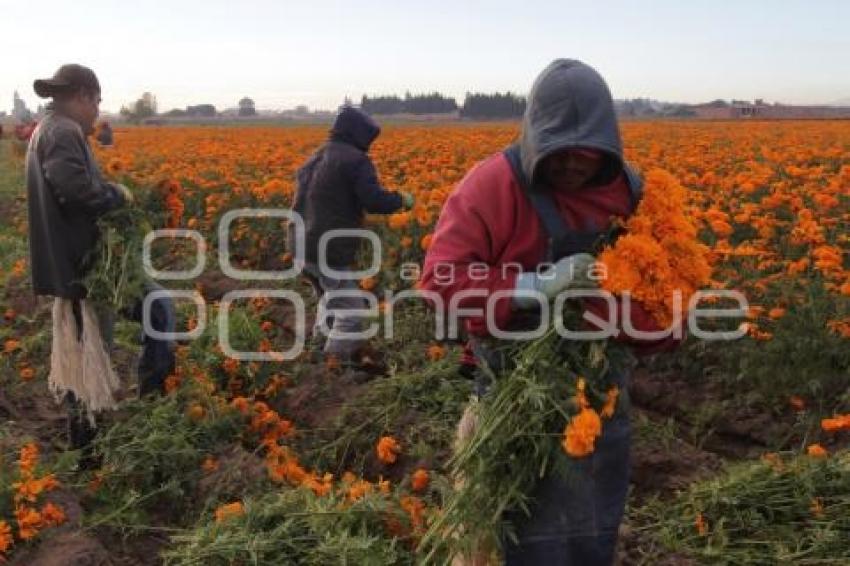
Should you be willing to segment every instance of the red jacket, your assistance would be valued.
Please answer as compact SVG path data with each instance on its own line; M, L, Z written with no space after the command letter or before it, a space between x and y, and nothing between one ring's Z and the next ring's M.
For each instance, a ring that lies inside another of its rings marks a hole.
M543 261L546 247L546 235L538 215L516 178L506 157L501 152L478 164L466 175L446 202L439 219L425 261L420 288L439 293L447 309L452 296L464 289L483 289L490 292L515 289L517 269L500 269L505 264L516 262L527 271L532 271ZM567 225L571 228L583 231L596 230L609 225L613 216L626 217L631 211L631 194L624 175L620 174L611 184L593 187L567 194L554 193L557 205ZM496 301L494 323L499 328L508 328L514 312L510 295ZM653 319L637 305L632 304L632 326L641 330L659 330ZM638 353L653 353L670 347L674 342L669 339L648 343L635 343L632 339L620 338L638 347ZM465 326L468 333L480 336L487 335L485 316L465 317ZM466 297L457 304L458 308L486 309L487 297ZM490 266L486 278L468 266L476 261ZM586 302L586 308L604 318L605 309Z

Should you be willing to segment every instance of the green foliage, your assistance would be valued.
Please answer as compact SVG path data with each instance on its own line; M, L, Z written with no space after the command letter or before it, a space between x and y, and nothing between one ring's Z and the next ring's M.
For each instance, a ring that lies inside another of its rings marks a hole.
M657 500L630 513L634 529L657 541L671 551L686 553L710 564L846 564L850 559L850 512L850 453L845 450L826 459L798 456L789 459L743 463L731 467L721 476L694 485L671 502ZM702 518L704 534L699 533L697 516Z
M373 565L413 564L413 553L397 539L385 535L385 518L393 517L400 521L405 520L387 498L381 495L369 495L350 504L335 495L317 497L308 489L286 489L244 503L244 514L228 518L218 523L211 519L203 522L194 529L172 538L173 546L164 553L165 564L177 566L246 564L293 564L323 566L329 564Z
M132 402L122 407L121 419L95 440L95 451L102 459L102 483L95 495L102 502L103 514L92 519L95 524L147 525L149 513L155 512L178 523L198 502L193 499L201 474L201 464L205 456L213 452L221 446L237 440L241 429L238 416L228 409L221 409L211 402L204 406L205 416L201 419L190 419L184 408L186 400L180 395L172 395L165 398Z
M443 553L449 556L474 554L473 543L495 548L504 535L512 537L512 526L504 520L504 514L512 510L528 513L531 491L539 479L549 473L569 473L571 459L560 448L560 434L578 408L575 403L576 383L579 376L586 378L588 401L596 407L609 385L608 379L622 369L621 364L627 363L614 348L606 348L606 342L571 343L563 340L551 329L546 335L532 342L505 348L506 359L513 360L515 367L494 376L493 388L473 407L479 421L470 437L461 444L449 462L451 476L462 479L462 486L446 493L440 516L431 524L422 544L427 561Z

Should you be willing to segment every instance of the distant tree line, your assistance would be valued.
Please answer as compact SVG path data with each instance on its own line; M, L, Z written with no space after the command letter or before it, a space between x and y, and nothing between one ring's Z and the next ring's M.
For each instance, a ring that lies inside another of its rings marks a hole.
M455 98L445 96L437 92L427 94L411 95L408 91L403 98L396 95L371 96L363 95L361 99L361 109L370 114L380 115L405 113L418 115L427 114L438 114L453 113L459 110L462 117L475 118L511 118L521 116L525 109L526 99L508 92L504 93L487 94L479 93L467 93L462 107L458 106Z
M526 107L526 98L509 92L489 94L479 93L467 93L461 111L461 116L468 118L507 118L522 117Z
M370 97L364 94L361 100L361 108L366 112L372 114L396 114L401 113L420 114L439 114L456 112L458 108L455 98L447 97L437 92L425 94L412 95L408 91L403 98L396 95Z

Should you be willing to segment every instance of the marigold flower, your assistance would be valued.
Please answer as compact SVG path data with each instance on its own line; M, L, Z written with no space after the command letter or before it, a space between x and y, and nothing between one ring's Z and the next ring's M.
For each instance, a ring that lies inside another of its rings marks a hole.
M700 536L705 536L708 532L708 525L701 512L698 512L696 515L694 524L697 531Z
M16 339L7 339L4 343L4 353L9 354L19 349L20 347L20 341Z
M187 410L187 415L191 420L195 421L199 421L203 419L206 413L204 407L198 403L192 403Z
M63 510L55 504L48 502L42 507L41 512L42 517L46 525L51 526L58 526L65 522L66 516Z
M14 512L18 526L18 537L22 540L28 540L34 538L44 526L42 515L37 510L30 507L22 506L17 506Z
M578 414L572 417L572 418L565 428L563 435L562 448L569 455L576 458L580 458L593 453L595 441L601 434L602 430L601 419L594 409L586 407L580 410Z
M816 443L808 446L807 450L807 454L812 457L817 458L825 458L829 455L828 451L819 444Z
M835 432L845 430L850 430L850 414L843 415L839 415L832 418L826 418L821 420L821 426L824 431L831 432Z
M445 357L446 353L446 348L443 346L437 344L433 344L428 347L427 352L427 356L430 360L435 361L439 360Z
M11 528L8 523L4 520L0 520L0 555L7 552L11 548L13 544L13 537L12 533Z
M802 411L806 409L806 404L804 399L796 395L792 395L789 399L789 404L793 410L798 412Z
M422 468L418 468L412 475L411 484L413 491L419 492L424 490L428 487L430 479L429 476L428 471Z
M216 523L221 523L232 518L244 515L244 508L242 502L237 501L232 503L219 506L214 513Z
M377 454L380 461L386 464L391 464L396 462L398 454L401 452L401 446L392 436L382 436L378 442L376 449Z

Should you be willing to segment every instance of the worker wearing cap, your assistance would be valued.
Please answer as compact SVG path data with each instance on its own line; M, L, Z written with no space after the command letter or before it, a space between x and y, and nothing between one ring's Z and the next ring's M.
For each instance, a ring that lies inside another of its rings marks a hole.
M35 294L54 297L54 335L57 329L57 312L73 313L79 342L96 331L108 341L111 334L112 315L99 310L93 327L83 328L89 306L86 300L87 290L82 283L92 264L92 251L96 249L99 235L96 221L103 215L133 201L132 194L126 186L106 181L102 176L86 138L93 133L101 99L100 83L92 70L81 65L69 64L59 68L52 78L34 81L34 90L39 97L52 99L30 140L26 160L26 177L28 201L31 278ZM90 406L85 387L55 387L54 376L61 354L73 357L75 346L57 351L57 336L54 336L50 382L55 391L66 392L65 400L69 408L69 438L72 448L83 448L95 436L90 413L84 414L81 405ZM139 395L160 390L168 373L172 372L174 363L173 346L170 342L157 340L145 335L139 369ZM172 331L174 323L173 305L166 299L154 300L148 314L151 327L160 331ZM85 374L84 382L101 379L98 375L87 376L89 365L65 363L63 367L84 368L78 371L64 373ZM136 319L141 319L141 309L138 305L133 314ZM145 292L159 288L151 282ZM105 367L112 369L107 357ZM73 381L74 375L63 378Z

